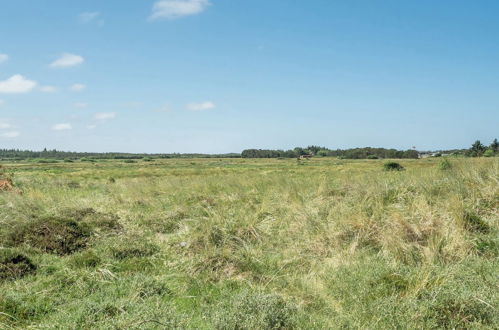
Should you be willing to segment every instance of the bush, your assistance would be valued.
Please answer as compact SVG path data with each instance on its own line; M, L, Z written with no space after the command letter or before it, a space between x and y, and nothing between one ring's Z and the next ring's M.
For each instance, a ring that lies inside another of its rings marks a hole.
M32 263L30 259L23 254L17 252L9 249L0 249L0 280L5 279L16 279L32 273L36 271L36 266Z
M383 167L385 171L400 171L404 170L404 167L398 163L396 162L388 162L384 164Z
M81 224L74 220L70 219L54 217L47 217L45 218L35 218L29 221L17 223L8 234L6 243L10 246L16 246L27 245L41 250L44 252L62 255L70 254L85 247L91 235L90 228L84 224Z
M379 157L375 155L369 155L368 154L367 159L379 159Z
M443 158L440 162L439 165L439 169L442 170L448 170L452 168L452 164L447 158Z
M494 151L492 149L488 149L484 152L483 156L486 157L493 157L494 155Z

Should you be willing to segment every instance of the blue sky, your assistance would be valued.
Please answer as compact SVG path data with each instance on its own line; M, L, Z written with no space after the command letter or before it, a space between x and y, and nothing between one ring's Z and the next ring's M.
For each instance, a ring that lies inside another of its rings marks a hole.
M0 148L51 149L82 151L165 152L238 152L246 148L289 148L314 144L335 148L372 146L427 149L466 147L477 138L488 144L499 135L499 1L425 0L411 1L389 0L148 0L66 1L0 0Z

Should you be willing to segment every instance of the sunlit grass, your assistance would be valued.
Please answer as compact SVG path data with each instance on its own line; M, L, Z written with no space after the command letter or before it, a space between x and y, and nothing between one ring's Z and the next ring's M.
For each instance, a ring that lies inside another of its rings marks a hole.
M381 160L360 161L316 158L303 161L292 159L177 159L130 163L115 161L44 164L3 164L22 193L0 193L0 245L12 252L24 254L36 267L36 271L11 279L0 280L0 327L25 328L134 328L304 328L498 328L498 280L499 160L495 159L453 159L443 169L438 159L398 161L406 171L385 171ZM49 253L33 239L12 240L12 232L31 223L53 218L77 222L92 232L84 244L64 255Z

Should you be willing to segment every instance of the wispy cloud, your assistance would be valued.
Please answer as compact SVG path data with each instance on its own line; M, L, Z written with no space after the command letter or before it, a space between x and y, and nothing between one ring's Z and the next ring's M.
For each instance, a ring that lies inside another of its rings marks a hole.
M7 61L9 58L10 57L6 54L1 54L0 52L0 64Z
M3 81L0 81L0 93L11 94L27 93L33 90L37 86L37 82L28 79L21 75L17 74Z
M195 15L201 13L211 4L209 0L161 0L154 3L151 16L149 18L150 20L167 19L172 19L179 18L184 16Z
M0 129L8 129L12 128L12 125L6 122L2 121L0 121Z
M197 103L191 103L186 106L187 109L193 111L202 111L214 109L216 108L216 106L213 102L209 101L205 101L207 102Z
M88 23L93 21L97 19L102 14L99 12L84 12L79 15L79 18L82 23Z
M79 103L75 103L74 106L74 107L79 108L81 109L89 107L88 106L88 104L83 102L77 102Z
M58 91L57 87L53 86L48 86L49 85L45 86L40 86L39 89L41 92L48 93L53 93Z
M69 53L65 53L61 55L62 56L50 64L50 67L55 68L65 68L79 65L83 63L85 59L81 56Z
M72 125L69 123L60 123L52 126L52 130L59 131L67 130L71 130L72 129Z
M108 120L116 118L117 114L116 112L100 112L102 113L97 113L94 115L94 119L101 121Z
M16 131L8 131L10 132L1 133L0 136L4 138L9 138L7 139L15 138L19 136L20 136L20 132Z
M80 92L86 89L86 85L78 83L77 84L73 84L69 89L72 91L76 92Z

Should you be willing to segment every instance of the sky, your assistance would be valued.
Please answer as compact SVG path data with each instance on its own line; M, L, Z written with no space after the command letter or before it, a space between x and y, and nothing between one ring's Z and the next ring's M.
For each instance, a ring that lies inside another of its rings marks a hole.
M297 146L320 145L335 149L367 146L425 150L465 148L478 139L488 145L499 133L499 0L420 0L416 1L380 0L52 0L0 0L0 147L39 150L44 148L70 151L167 153L172 152L226 153L251 148L291 149Z

